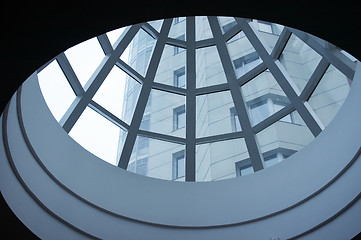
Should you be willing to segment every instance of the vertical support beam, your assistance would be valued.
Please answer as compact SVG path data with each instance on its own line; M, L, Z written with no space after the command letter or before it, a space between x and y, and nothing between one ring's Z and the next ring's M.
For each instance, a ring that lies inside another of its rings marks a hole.
M196 177L195 151L196 137L196 68L196 59L195 24L195 17L186 17L186 36L187 40L186 63L186 79L187 83L186 102L186 140L187 138L186 147L186 154L185 177L185 181L195 181Z
M273 76L280 86L295 108L314 136L317 136L324 128L323 124L318 120L317 116L313 113L312 109L305 104L298 96L295 90L297 88L292 86L293 82L281 64L278 60L274 61L270 54L270 51L266 43L262 43L256 32L255 32L247 22L241 19L235 19L241 25L244 32L247 37L252 45L268 68Z
M216 45L221 61L227 80L235 106L239 121L242 128L242 132L244 133L245 140L248 150L253 167L254 171L258 171L264 169L264 162L263 157L260 151L256 137L252 129L244 99L242 95L240 87L235 74L230 56L218 22L216 17L213 16L208 18L213 35L216 42Z
M127 168L133 148L136 139L146 106L158 67L162 54L172 22L172 19L166 19L163 24L150 61L141 91L140 92L139 97L133 116L127 135L121 155L118 161L118 167L125 169Z
M130 27L120 42L111 54L106 56L100 64L97 69L88 82L90 84L83 95L76 103L72 104L59 123L68 134L72 128L95 94L119 58L135 35L137 33L141 26L140 24Z

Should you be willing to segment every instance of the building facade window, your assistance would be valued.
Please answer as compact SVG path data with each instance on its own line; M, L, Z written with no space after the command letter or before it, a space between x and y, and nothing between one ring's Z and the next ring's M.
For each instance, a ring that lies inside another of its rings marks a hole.
M185 67L181 67L183 68L177 69L176 72L175 70L173 75L174 77L174 86L178 87L183 88L186 86Z
M185 17L175 17L174 20L174 24L180 23L181 22L185 20L187 18Z
M139 159L133 162L129 163L129 165L127 169L129 171L145 176L147 175L147 172L148 158L141 158L143 159Z
M259 20L258 21L258 27L259 31L260 31L268 33L274 34L274 28L272 24L272 23L267 22Z
M297 151L289 149L283 148L278 148L271 150L262 154L264 159L264 164L265 168L272 166L284 160L296 152ZM253 166L252 168L251 160L248 158L235 163L236 173L237 177L242 176L248 175L249 174L254 173Z
M251 53L241 57L234 60L233 61L234 66L235 68L236 76L238 77L243 75L261 63L261 60L257 52L253 52Z
M174 46L174 55L176 55L186 50L183 48ZM174 39L183 40L183 41L185 40L185 36L184 34Z
M183 150L180 151L175 153L174 152L172 157L173 159L173 180L181 178L185 176L185 151Z
M174 109L173 110L173 130L177 130L185 127L186 123L185 105L183 105L178 107Z

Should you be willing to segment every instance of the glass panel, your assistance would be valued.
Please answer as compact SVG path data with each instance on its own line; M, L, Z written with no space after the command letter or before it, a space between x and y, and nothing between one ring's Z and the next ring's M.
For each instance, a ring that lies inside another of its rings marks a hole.
M230 91L225 91L206 95L196 96L196 138L221 134L228 133L235 131L235 123L236 125L234 114L232 116L232 110L234 106Z
M144 77L149 64L150 60L156 40L147 33L142 29L140 29L121 56L121 59Z
M323 124L327 126L335 116L345 100L348 94L350 87L351 81L344 75L332 65L330 65L323 77L308 101L310 105Z
M124 135L124 131L90 108L86 106L86 108L72 129L68 134L83 147L93 154L113 165L117 165L117 157L118 144L120 143L119 138L120 134Z
M207 16L197 16L199 17L195 17L196 38L196 41L202 40L210 38L213 38L213 35L211 31Z
M281 55L279 60L294 82L299 89L299 93L301 93L321 59L321 56L293 34L292 34Z
M249 159L249 156L245 142L243 138L239 138L241 139L236 139L205 144L201 144L196 146L196 181L209 181L225 179L232 178L236 177L236 163L245 159Z
M196 49L196 86L197 88L215 85L227 82L226 78L221 62L216 46L211 46L213 47L208 47L204 48Z
M161 27L163 22L163 20L153 20L155 21L150 21L148 22L153 28L159 32L160 32Z
M185 71L186 53L185 49L180 48L168 45L165 45L159 65L157 71L154 82L157 82L169 85L174 86L185 88L185 81L186 83L185 75L186 77ZM178 48L177 53L176 53L175 49Z
M148 127L145 125L141 125L140 129L155 132L181 137L185 137L185 96L170 93L153 89L152 89L150 94L142 121L149 121Z
M61 119L72 103L75 100L76 96L63 73L56 60L54 60L45 68L40 72L38 74L39 85L46 103L54 117L58 122Z
M235 36L228 41L227 42L227 46L236 74L237 79L248 72L262 62L259 56L249 41L241 31L240 33Z
M89 79L101 62L105 56L99 43L96 37L95 37L70 48L64 52L66 56L78 78L83 88Z
M177 38L182 35L184 35L185 36L184 39L186 39L186 19L185 17L175 17L177 18L173 18L173 20L169 33L168 37L173 38Z
M218 20L223 34L227 32L234 26L237 24L234 18L232 17L218 17Z
M102 106L117 117L122 120L129 124L131 120L140 91L141 85L116 66L114 66L97 92L93 98L93 100Z
M272 51L278 39L280 34L282 31L284 27L284 26L277 24L264 21L258 20L256 24L256 21L252 21L253 23L254 28L258 30L259 37L261 38L267 43L271 50Z
M174 175L175 169L173 169L176 165L177 158L174 158L175 154L185 149L184 145L172 143L165 141L157 140L143 136L137 136L137 137L130 159L127 170L146 176L168 180L176 180L175 176ZM179 159L179 168L178 170L180 175L182 172L182 161L183 160ZM181 177L176 179L178 181L184 181L185 177Z
M248 107L251 124L253 126L260 122L264 120L290 103L290 102L279 85L270 72L267 70L262 73L241 87L242 93ZM287 117L286 115L285 121Z
M121 27L123 28L116 29L106 33L107 36L110 42L114 49L115 45L115 44L119 38L126 28L127 27Z
M280 120L273 124L256 134L261 151L266 162L270 156L269 152L273 154L279 152L279 149L286 149L287 151L292 153L298 151L308 144L314 139L313 135L297 112L295 111L290 114L292 121L293 122L289 122Z

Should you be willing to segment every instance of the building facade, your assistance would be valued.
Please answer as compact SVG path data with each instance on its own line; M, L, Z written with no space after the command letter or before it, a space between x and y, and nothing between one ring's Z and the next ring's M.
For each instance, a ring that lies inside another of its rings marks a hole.
M243 82L240 88L246 107L250 123L256 134L255 138L265 167L269 167L287 158L312 141L315 136L291 103L287 95L280 86L271 72L263 65L263 61L243 31L237 30L237 22L232 17L218 17L223 36L232 35L226 42L228 52L233 64L233 69L239 82ZM277 53L272 52L284 27L278 24L255 20L248 22L254 28L265 46L278 60L279 67L288 78L294 91L307 106L309 112L322 129L329 124L348 94L351 82L340 71L330 64L324 67L321 79L317 83L316 90L309 90L316 69L321 63L323 57L294 34L290 34L283 49ZM254 172L246 142L242 136L229 139L209 142L203 140L209 137L242 132L241 126L230 90L196 95L196 138L200 140L196 147L196 181L211 181L246 175ZM169 180L185 181L185 145L155 139L140 135L136 139L127 170L143 175ZM186 138L186 97L152 88L139 130L149 131L181 138ZM226 75L216 45L196 48L196 87L199 92L227 83ZM153 82L180 88L187 89L186 73L187 69L186 59L187 49L170 44L166 44ZM131 43L128 64L141 75L145 76L155 42L154 38L145 31L141 29ZM123 119L129 122L135 109L141 85L128 76L123 103ZM214 38L207 17L195 17L196 41L204 41ZM173 19L168 38L186 41L186 17L178 17ZM271 118L282 109L288 113L267 127L259 129L266 120ZM119 159L126 136L126 132L120 136L118 154ZM163 21L154 21L150 23L158 32Z

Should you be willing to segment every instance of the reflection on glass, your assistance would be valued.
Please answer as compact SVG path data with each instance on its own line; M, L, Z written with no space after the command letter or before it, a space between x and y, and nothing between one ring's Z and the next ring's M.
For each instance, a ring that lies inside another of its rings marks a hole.
M38 78L41 91L47 104L55 119L59 122L72 103L75 100L76 96L63 73L57 62L55 60L48 65L48 66L38 73Z
M82 86L84 87L86 83L87 83L91 76L98 67L105 55L96 37L95 37L68 49L64 52L66 56L78 78Z
M315 138L302 119L296 111L295 111L290 114L292 118L292 122L280 120L266 128L260 132L256 134L261 152L263 155L265 163L265 167L269 167L276 163L281 161L290 156L295 152L298 151L308 144Z
M242 93L249 111L249 115L252 127L253 126L264 120L290 103L290 102L282 90L277 82L269 71L265 71L259 75L252 80L241 87ZM285 119L283 120L288 121L289 115L283 118Z
M142 29L140 29L133 39L129 44L123 53L120 58L122 60L144 77L149 64L150 59L155 45L156 40L146 32Z
M195 17L195 21L196 37L196 41L212 38L213 38L213 35L211 31L207 16L197 16L199 17Z
M213 47L208 47L204 48L196 49L196 86L197 88L215 85L227 82L226 78L217 49L214 45Z
M186 39L186 17L174 17L172 23L171 28L170 28L168 37L173 38L178 38L183 35L184 37L183 41L184 40Z
M137 138L131 155L127 170L146 176L168 180L184 181L185 162L184 151L185 147L182 145L154 139L143 136L137 136Z
M219 25L220 23L221 30L223 34L227 32L233 27L237 24L234 18L232 17L218 17Z
M196 181L203 181L220 180L224 179L233 178L237 176L237 169L236 167L237 163L249 158L249 156L245 142L243 138L239 138L241 139L237 139L197 145L196 148Z
M170 93L153 89L152 88L146 107L145 112L143 116L142 122L145 121L149 123L141 125L139 129L181 137L185 137L185 96Z
M234 109L234 104L231 95L230 91L225 91L221 92L198 96L196 98L196 138L215 135L233 132L237 129L237 122L235 122L234 115L232 117L232 109Z
M83 147L95 155L107 162L113 165L117 165L117 152L120 132L124 132L124 131L90 108L86 106L86 108L72 129L68 134Z
M157 82L173 86L184 88L186 87L186 74L185 70L186 62L186 53L185 49L168 45L165 45L159 65L157 71L154 81ZM175 49L179 49L176 52Z
M321 57L317 52L312 49L293 34L292 34L281 55L279 60L295 84L298 88L300 93L304 88L321 59Z
M324 125L327 126L335 116L345 100L348 94L350 87L351 81L331 64L311 96L308 102L319 118Z

